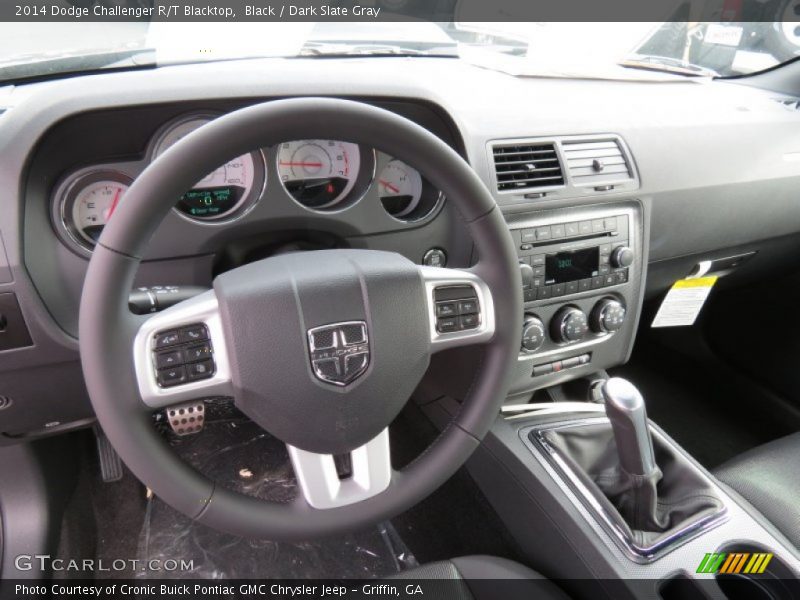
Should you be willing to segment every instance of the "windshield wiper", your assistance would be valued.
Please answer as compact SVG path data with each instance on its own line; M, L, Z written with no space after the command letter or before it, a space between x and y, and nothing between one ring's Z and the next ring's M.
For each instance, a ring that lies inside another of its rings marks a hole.
M636 55L617 63L624 67L655 71L660 71L692 77L719 77L718 73L712 69L698 65L692 63L684 60L670 57L651 55Z
M99 70L118 69L131 69L153 67L156 63L154 49L146 48L126 48L115 50L91 53L84 51L42 55L37 54L21 55L15 56L9 60L0 62L0 81L5 82L16 80L24 80L80 74Z
M314 56L335 58L340 57L355 57L359 56L382 57L409 57L414 56L437 57L458 57L457 44L451 44L433 45L428 43L399 45L391 44L373 44L338 42L323 42L307 41L297 56L303 57Z

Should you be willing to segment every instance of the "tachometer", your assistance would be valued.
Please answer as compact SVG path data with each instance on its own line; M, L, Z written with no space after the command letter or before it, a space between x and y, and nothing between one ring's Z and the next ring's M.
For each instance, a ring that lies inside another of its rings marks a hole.
M130 177L114 171L99 170L86 172L76 177L63 188L64 192L61 196L59 209L61 221L72 239L85 248L90 249L95 245L106 225L113 215L132 181Z
M227 220L245 211L257 200L264 182L265 172L261 152L252 152L238 157L224 164L197 182L193 188L185 193L175 207L178 212L192 219L204 221ZM184 116L177 121L169 124L157 138L151 155L154 159L191 132L212 120L212 115L195 115Z
M316 209L325 209L333 207L344 201L354 188L358 177L361 164L359 145L351 143L329 140L303 140L284 143L279 146L277 161L277 169L284 187L291 196L305 207Z

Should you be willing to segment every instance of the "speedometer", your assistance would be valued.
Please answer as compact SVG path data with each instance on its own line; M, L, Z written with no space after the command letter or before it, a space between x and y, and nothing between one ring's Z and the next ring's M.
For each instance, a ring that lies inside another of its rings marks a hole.
M304 140L283 143L279 146L277 161L277 170L286 191L303 206L315 209L324 209L333 207L343 202L352 191L358 178L361 162L359 146L352 143L329 140Z
M246 211L258 199L265 180L263 157L260 152L253 152L233 159L222 165L199 181L181 197L175 208L180 213L192 219L203 221L227 220ZM184 116L176 122L168 124L163 132L157 136L152 154L153 160L187 135L213 119L212 115L195 115Z

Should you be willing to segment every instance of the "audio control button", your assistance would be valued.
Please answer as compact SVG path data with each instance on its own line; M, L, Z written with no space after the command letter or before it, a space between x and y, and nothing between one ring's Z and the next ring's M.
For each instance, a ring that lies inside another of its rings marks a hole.
M626 268L631 266L634 259L634 255L633 251L630 247L623 245L624 246L619 246L613 249L610 258L611 265L617 268Z

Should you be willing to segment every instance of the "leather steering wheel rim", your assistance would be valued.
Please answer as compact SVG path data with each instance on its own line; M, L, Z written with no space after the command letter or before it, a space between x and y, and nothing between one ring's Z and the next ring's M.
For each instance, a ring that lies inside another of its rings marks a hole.
M198 522L239 536L300 541L350 531L399 514L430 494L464 464L491 426L507 393L510 374L517 360L522 316L521 286L516 254L506 223L487 188L465 161L445 143L415 123L388 111L359 102L325 98L301 98L265 102L229 113L191 133L159 157L136 179L100 238L87 270L80 307L80 354L87 388L98 420L115 449L132 472L161 499ZM348 141L376 148L417 168L455 207L468 228L480 260L472 271L480 276L491 291L496 318L494 337L483 345L483 359L457 417L421 456L393 476L386 491L357 503L324 510L316 509L301 500L284 504L270 503L222 488L179 459L153 426L151 413L140 399L132 357L132 341L144 319L128 310L128 295L149 239L182 193L205 175L234 156L295 139L331 139Z

